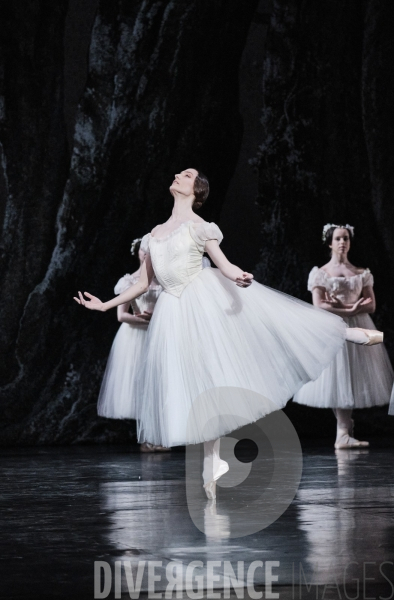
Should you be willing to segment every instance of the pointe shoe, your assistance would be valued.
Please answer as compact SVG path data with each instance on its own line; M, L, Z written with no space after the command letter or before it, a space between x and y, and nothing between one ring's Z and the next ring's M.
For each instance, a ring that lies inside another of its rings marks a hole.
M203 486L205 490L208 499L211 500L216 500L216 481L213 480Z
M146 442L145 442L140 445L140 452L147 453L162 452L166 452L170 451L170 448L166 448L162 446L158 445L154 445L150 443Z
M339 431L341 434L337 436L337 440L334 445L335 449L351 449L356 448L369 447L369 441L360 441L350 436L346 429L344 429Z
M154 447L154 451L159 452L167 452L171 451L171 448L162 446L163 445L157 445L155 446Z
M229 471L229 466L226 461L220 460L220 467L216 473L213 480L212 480L203 486L205 490L208 500L216 500L216 483L219 478Z
M378 344L383 343L384 333L377 330L370 330L356 327L355 329L364 333L368 339L363 345L370 346Z
M140 445L140 452L145 453L151 453L155 452L155 448L154 448L153 444L152 444L145 442Z

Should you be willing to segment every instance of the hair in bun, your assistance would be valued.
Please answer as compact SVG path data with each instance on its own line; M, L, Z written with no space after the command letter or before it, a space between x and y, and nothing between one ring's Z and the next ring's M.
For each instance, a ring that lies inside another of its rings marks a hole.
M194 182L194 194L195 198L194 202L192 206L193 209L198 210L205 202L209 194L209 182L207 177L199 170Z

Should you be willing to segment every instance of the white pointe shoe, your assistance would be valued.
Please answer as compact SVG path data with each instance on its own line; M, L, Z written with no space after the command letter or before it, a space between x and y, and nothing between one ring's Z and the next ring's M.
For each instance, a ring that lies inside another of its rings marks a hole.
M209 500L216 500L216 483L219 478L229 471L229 466L227 462L220 460L220 466L218 470L214 475L214 479L209 482L203 486L207 496Z
M216 500L216 481L213 480L203 486L205 490L208 499L211 500Z
M350 436L346 429L339 429L338 432L341 435L337 435L337 440L333 446L337 449L349 449L365 447L369 446L369 441L360 441ZM353 429L353 422L351 426L351 432Z
M357 328L352 328L359 331L360 331L365 334L365 335L368 339L367 341L362 344L363 345L370 346L378 344L383 343L384 333L377 330L371 330L355 327Z

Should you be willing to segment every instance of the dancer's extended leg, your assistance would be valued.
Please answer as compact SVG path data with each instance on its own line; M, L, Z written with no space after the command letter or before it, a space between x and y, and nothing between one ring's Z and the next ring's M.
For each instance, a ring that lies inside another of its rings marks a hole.
M366 345L368 346L378 344L383 342L383 333L379 331L375 330L370 330L359 328L346 328L346 340L353 343L357 344Z

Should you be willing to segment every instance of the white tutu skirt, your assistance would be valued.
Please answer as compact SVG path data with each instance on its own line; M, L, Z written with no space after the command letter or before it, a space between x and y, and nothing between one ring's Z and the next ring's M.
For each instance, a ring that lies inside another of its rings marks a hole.
M389 409L389 415L390 415L394 416L394 386L393 386L391 394L390 404Z
M394 375L387 352L383 344L367 347L346 342L343 348L317 380L308 383L294 396L294 402L320 408L366 408L388 404L394 380ZM344 319L349 327L358 327L368 329L377 329L367 313Z
M100 416L117 419L133 419L137 418L138 397L134 395L135 385L135 380L137 373L138 363L147 339L147 325L143 324L139 325L135 324L122 323L115 337L108 360L99 396L97 409Z
M255 282L248 288L242 289L226 278L216 268L206 268L186 287L179 298L165 292L160 295L148 329L148 338L144 350L133 396L141 398L138 429L139 440L169 447L212 440L254 421L283 406L305 383L318 377L345 343L346 323L337 316Z

